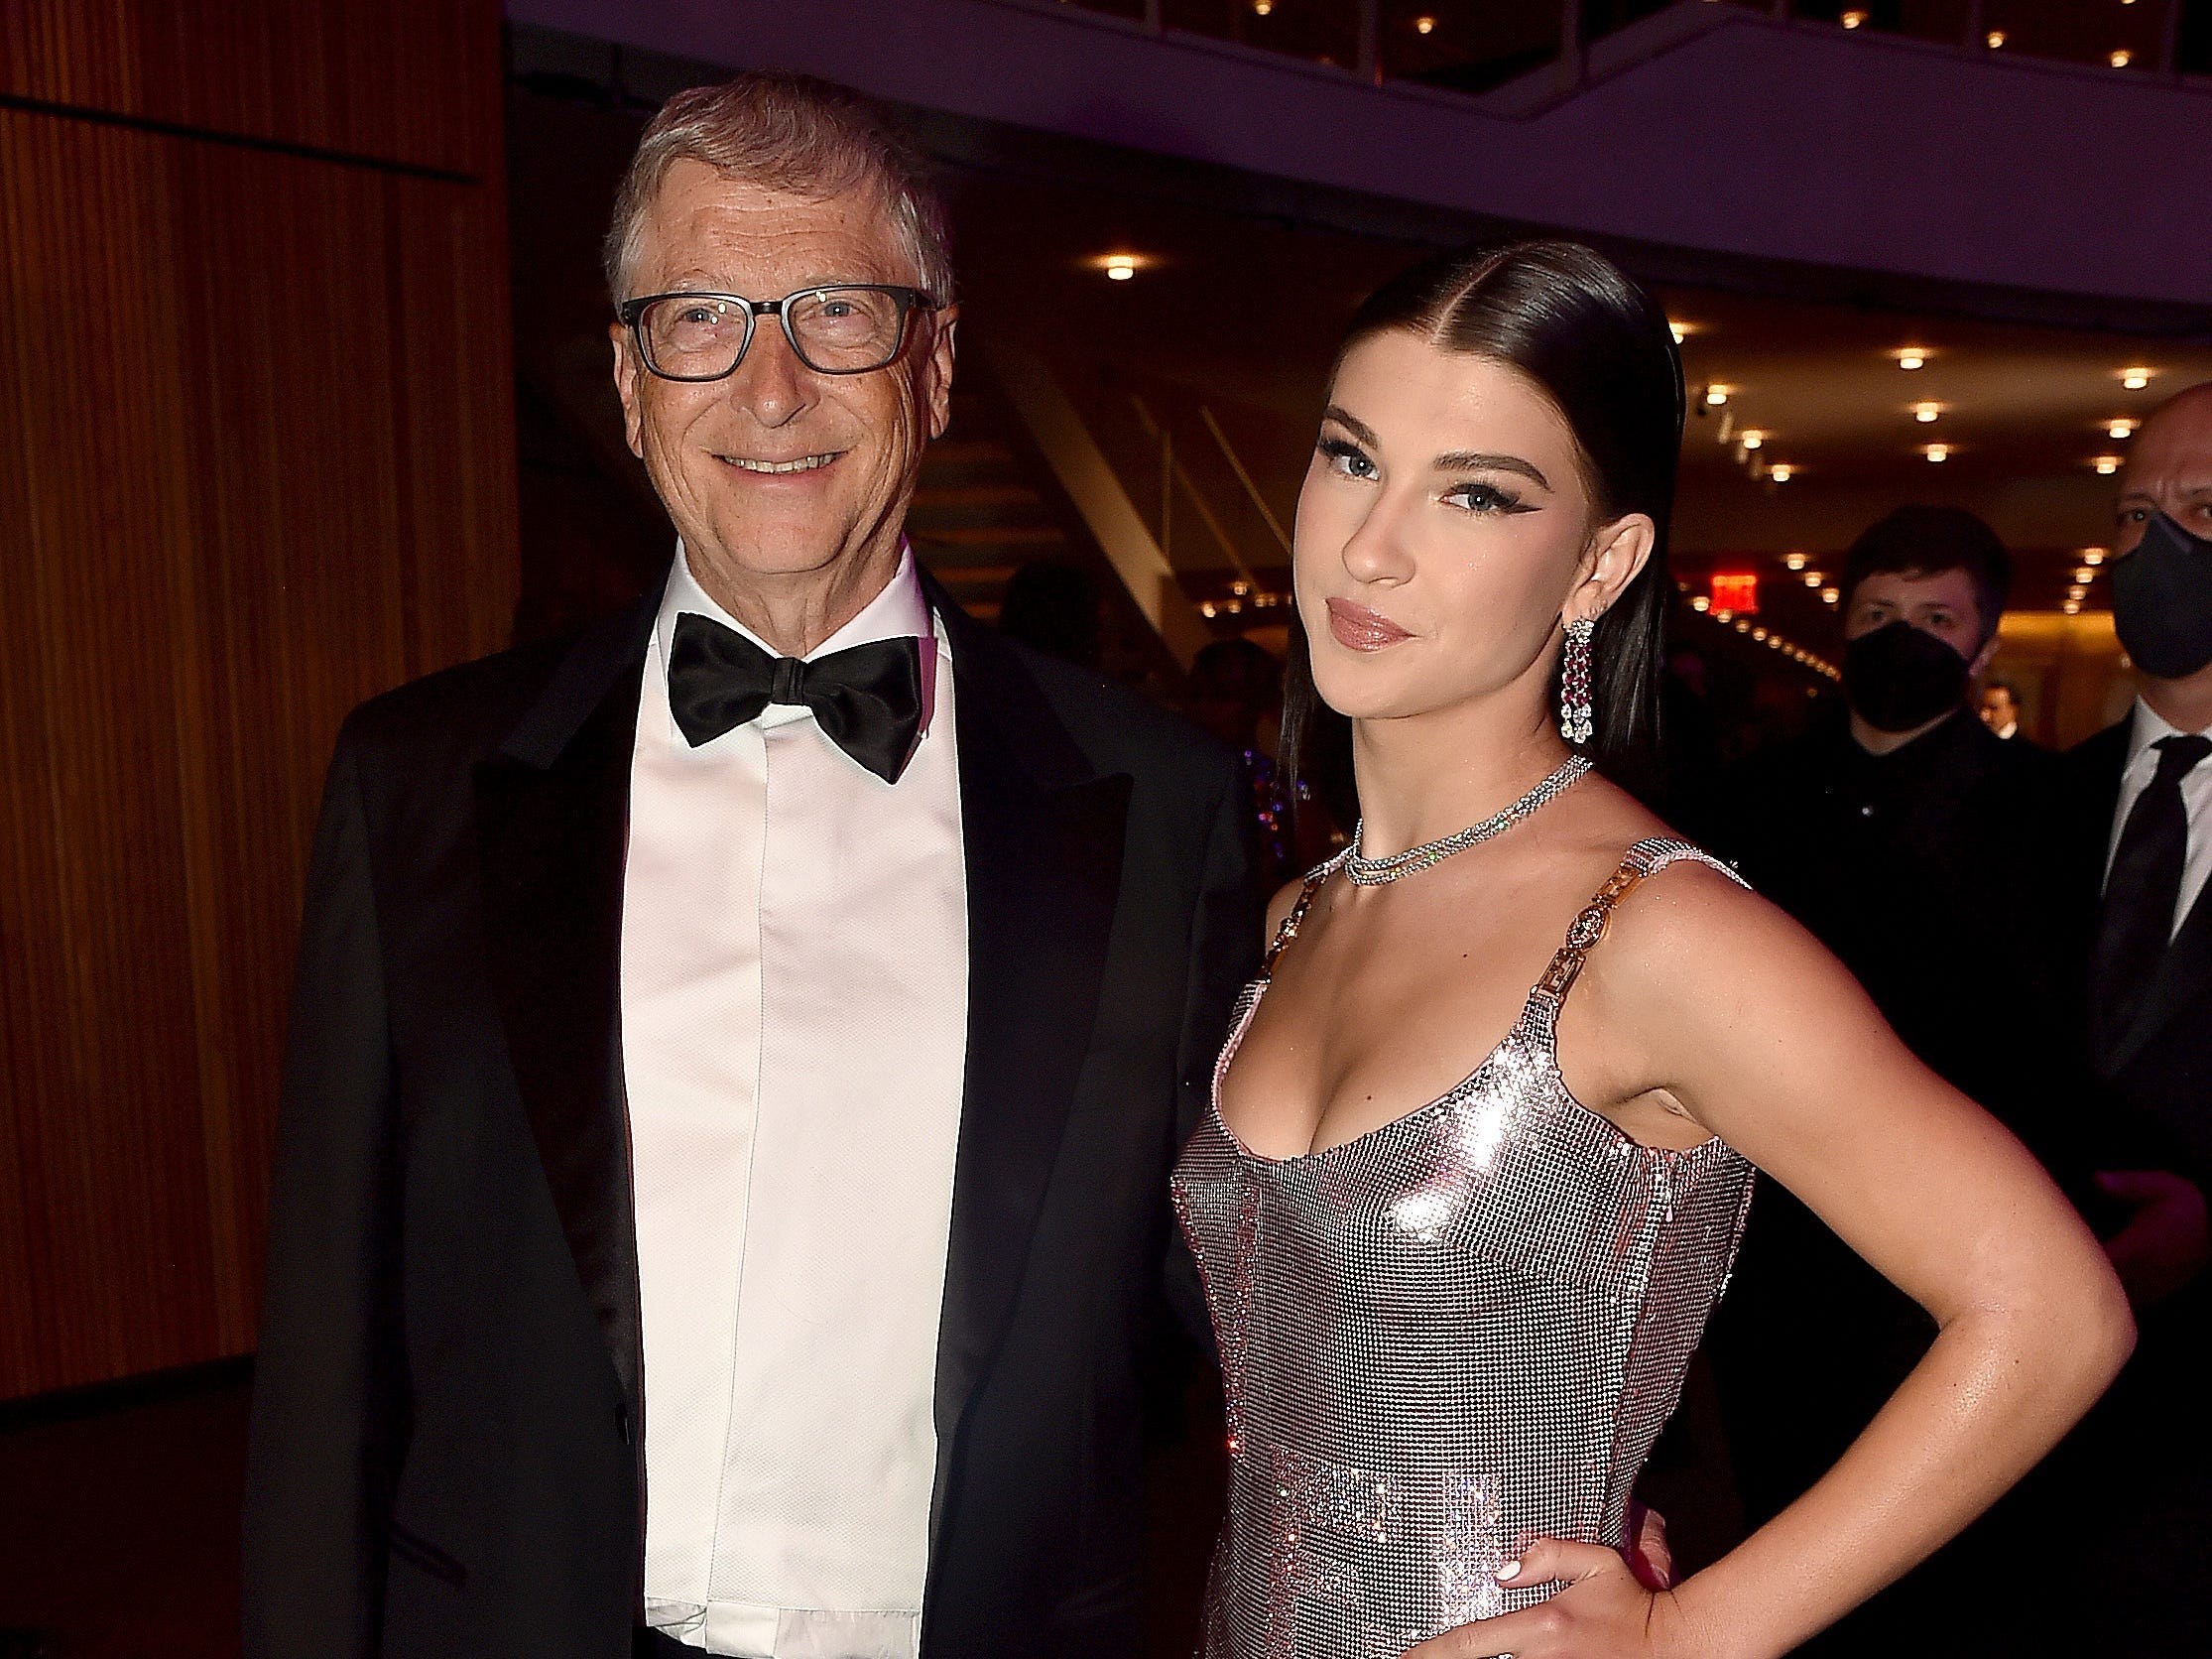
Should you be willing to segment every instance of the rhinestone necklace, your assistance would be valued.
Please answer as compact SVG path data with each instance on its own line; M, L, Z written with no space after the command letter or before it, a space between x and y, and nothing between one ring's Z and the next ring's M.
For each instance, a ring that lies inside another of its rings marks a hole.
M1489 819L1455 832L1384 858L1368 859L1360 851L1363 821L1357 825L1342 865L1351 882L1363 886L1379 886L1430 867L1457 852L1495 836L1524 820L1570 787L1593 767L1587 755L1574 754L1525 795Z

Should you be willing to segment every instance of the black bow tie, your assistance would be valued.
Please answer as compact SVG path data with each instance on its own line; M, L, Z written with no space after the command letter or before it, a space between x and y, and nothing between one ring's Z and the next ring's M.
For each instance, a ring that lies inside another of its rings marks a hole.
M858 763L887 782L896 782L915 749L921 721L920 643L913 637L888 639L838 651L811 662L772 656L730 628L702 615L682 613L676 619L669 667L669 692L673 716L692 748L758 717L771 702L809 706L825 734Z

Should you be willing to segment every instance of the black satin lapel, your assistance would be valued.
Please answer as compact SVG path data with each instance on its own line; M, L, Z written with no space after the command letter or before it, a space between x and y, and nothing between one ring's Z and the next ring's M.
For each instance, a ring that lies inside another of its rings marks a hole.
M2206 884L2161 958L2137 1017L2111 1059L2113 1073L2128 1065L2166 1024L2186 1012L2202 1019L2207 998L2212 996L2212 883Z
M1118 891L1131 781L1126 775L1047 784L1038 774L1065 776L1073 745L1060 731L1055 745L1034 725L1044 706L1033 684L1025 707L1008 704L1021 689L967 669L994 640L968 647L955 636L954 665L969 923L968 1042L934 1407L943 1468L967 1403L998 1346L1012 1312L1094 1024Z
M641 1319L627 1122L619 1048L619 956L630 769L643 664L633 662L606 681L556 682L523 730L527 737L476 769L478 825L489 963L522 1098L575 1266L602 1331L634 1424L640 1423ZM599 692L563 743L556 729L592 690Z

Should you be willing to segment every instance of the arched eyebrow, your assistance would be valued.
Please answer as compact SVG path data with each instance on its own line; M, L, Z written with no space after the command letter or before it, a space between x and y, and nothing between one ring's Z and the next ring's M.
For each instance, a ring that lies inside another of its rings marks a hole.
M1522 475L1546 491L1551 488L1543 473L1530 461L1514 455L1474 451L1448 451L1435 456L1432 464L1435 470L1453 472L1476 471L1501 471Z
M1477 471L1504 471L1524 476L1547 492L1551 488L1545 475L1530 461L1514 455L1479 451L1446 451L1435 456L1431 463L1434 470L1452 472ZM1361 443L1371 447L1379 447L1380 442L1374 431L1340 406L1329 404L1323 412L1323 419L1342 427Z

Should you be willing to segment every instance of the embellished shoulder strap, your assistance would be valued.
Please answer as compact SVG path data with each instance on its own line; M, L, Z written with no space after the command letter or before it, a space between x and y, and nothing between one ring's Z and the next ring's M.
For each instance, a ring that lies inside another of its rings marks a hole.
M1556 1003L1562 1001L1583 968L1589 955L1606 934L1614 910L1642 881L1679 861L1702 863L1742 886L1749 886L1733 868L1688 842L1666 837L1651 837L1631 845L1618 868L1577 916L1536 989Z
M1303 879L1300 890L1290 910L1284 918L1265 955L1261 975L1264 980L1271 977L1277 962L1294 938L1319 889L1343 861L1349 851L1348 847L1312 869Z

